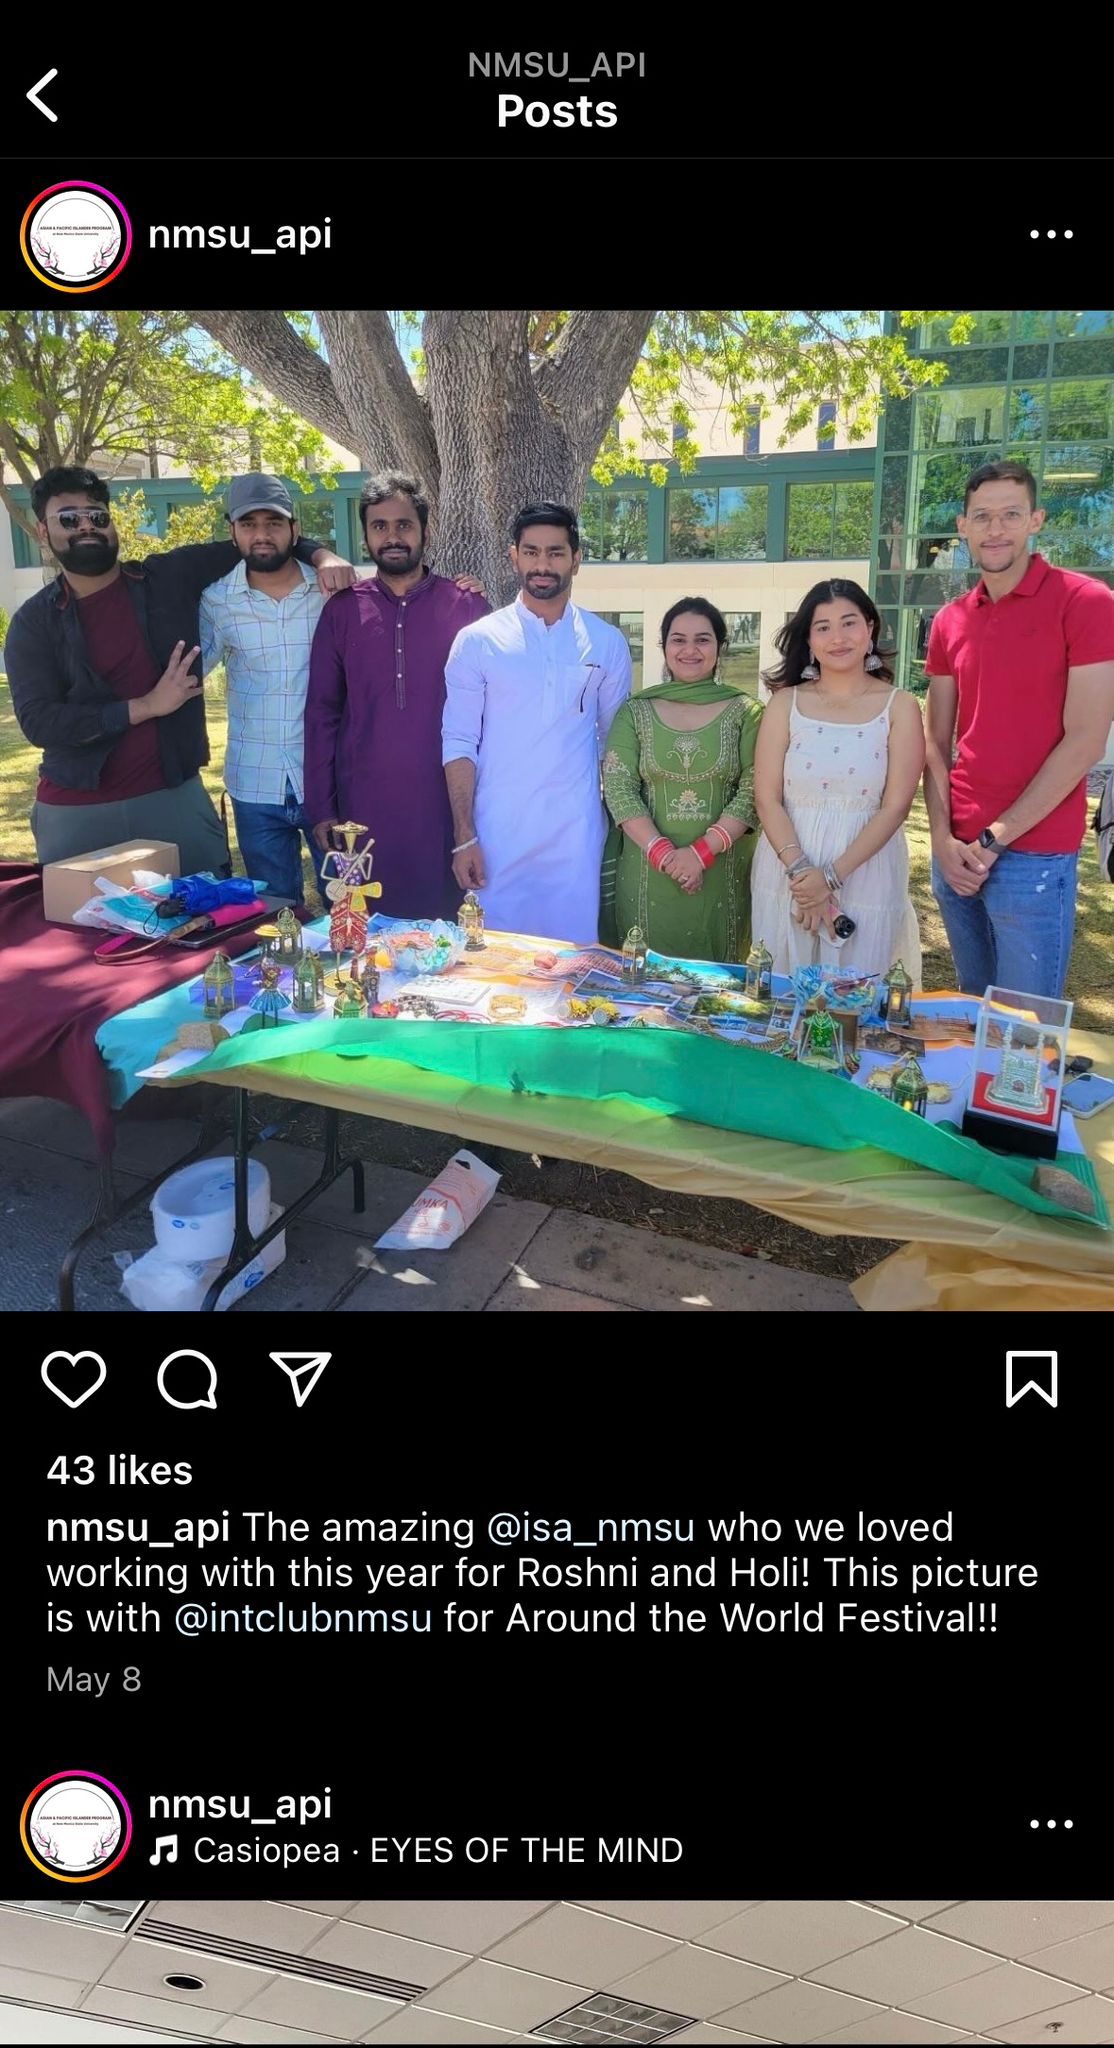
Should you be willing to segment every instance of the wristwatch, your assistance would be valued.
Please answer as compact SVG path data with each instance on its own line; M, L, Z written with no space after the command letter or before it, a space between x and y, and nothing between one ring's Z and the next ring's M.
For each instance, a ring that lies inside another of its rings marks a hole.
M978 835L978 845L986 850L997 849L998 842L991 828L986 828Z

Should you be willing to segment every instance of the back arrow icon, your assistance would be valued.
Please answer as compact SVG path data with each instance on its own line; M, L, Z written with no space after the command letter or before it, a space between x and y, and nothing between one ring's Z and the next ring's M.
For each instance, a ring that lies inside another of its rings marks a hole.
M27 93L26 97L36 109L52 122L57 122L58 116L37 96L43 87L47 85L58 75L57 67L51 69L40 78Z

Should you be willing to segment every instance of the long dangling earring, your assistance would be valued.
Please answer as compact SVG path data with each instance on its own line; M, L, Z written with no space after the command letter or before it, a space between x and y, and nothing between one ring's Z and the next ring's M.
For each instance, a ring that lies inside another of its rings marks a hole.
M819 678L819 668L811 657L807 664L801 671L800 680L806 682L816 682Z
M883 668L884 664L881 658L874 650L873 639L871 639L864 662L864 669L869 672L876 672Z

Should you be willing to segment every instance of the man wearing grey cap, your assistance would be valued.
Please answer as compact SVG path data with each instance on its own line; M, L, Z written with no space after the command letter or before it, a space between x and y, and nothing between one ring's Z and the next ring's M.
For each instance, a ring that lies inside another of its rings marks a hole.
M222 661L226 664L228 725L224 780L233 805L239 847L246 871L273 893L300 905L304 902L302 836L312 853L319 891L322 856L304 811L303 731L311 642L326 601L313 569L305 562L294 502L281 479L251 473L231 480L227 517L240 560L232 570L204 593L199 614L204 673ZM346 582L353 582L356 573L349 566Z
M13 708L25 737L42 752L42 767L31 822L40 863L72 858L138 838L157 837L177 844L182 871L227 872L227 843L199 772L209 759L201 680L194 666L200 647L198 607L204 589L235 566L238 551L230 541L185 546L121 564L108 486L94 471L73 466L51 469L36 481L31 494L39 541L55 556L61 574L22 604L12 620L5 651ZM354 571L319 544L300 542L299 551L312 561L326 588L343 587Z

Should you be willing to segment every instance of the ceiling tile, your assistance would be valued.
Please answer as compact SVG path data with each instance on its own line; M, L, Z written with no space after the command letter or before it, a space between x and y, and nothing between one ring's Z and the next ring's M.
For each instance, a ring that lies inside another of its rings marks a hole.
M897 2012L879 2014L875 2019L822 2037L815 2048L850 2048L902 2048L907 2043L909 2048L957 2048L960 2042L974 2038L953 2028Z
M623 1978L605 1978L601 1988L644 2004L670 2011L691 2014L693 2018L709 2018L775 1987L778 1975L703 1947L687 1946Z
M668 2038L669 2048L736 2048L736 2044L750 2044L758 2042L762 2037L723 2027L717 2024L702 2021Z
M907 2004L927 1993L994 1967L994 1958L964 1944L918 1928L908 1928L854 1954L822 1966L812 1974L827 1985L887 2004Z
M220 1961L212 1957L156 1943L132 1939L102 1980L107 1986L167 2000L178 2006L193 2006L230 2013L239 2010L275 1980L273 1973ZM175 1991L164 1984L165 1975L172 1973L195 1975L203 1980L204 1988L196 1992Z
M751 2002L719 2016L725 2024L733 2024L781 2043L811 2042L820 2034L870 2018L881 2010L878 2005L809 1983L798 1982L785 1985Z
M303 1900L279 1902L301 1910L331 1917L342 1917L349 1913L360 1901L331 1901Z
M1014 1964L1002 1964L977 1977L924 1996L903 2001L919 2014L971 2031L984 2030L1013 2021L1065 2002L1065 1985L1052 1976Z
M302 1953L323 1934L322 1919L278 1902L238 1901L168 1901L148 1910L143 1920L151 1918L192 1930L223 1937L231 1942L252 1943L290 1953Z
M748 1908L763 1902L752 1900L700 1901L696 1900L579 1900L572 1903L682 1939L694 1939Z
M219 2026L213 2039L222 2043L248 2044L248 2048L271 2048L297 2048L297 2044L331 2044L329 2037L272 2023L235 2016Z
M704 1945L792 1975L803 1974L902 1929L899 1919L849 1900L802 1900L798 1901L765 1901L704 1935Z
M1068 1940L1114 1922L1114 1900L1025 1900L1017 1901L965 1901L931 1920L933 1929L980 1946L1009 1959L1027 1957L1056 1942Z
M861 1902L875 1906L911 1921L919 1921L962 1902L952 1900L909 1900L875 1899Z
M1094 1990L1108 1990L1114 1986L1114 1926L1072 1940L1052 1945L1026 1956L1025 1960L1030 1968L1046 1970L1055 1976Z
M1040 2014L1004 2027L993 2027L989 2037L995 2041L1014 2044L1040 2044L1040 2048L1047 2048L1053 2042L1071 2043L1073 2048L1090 2048L1090 2044L1114 2044L1114 2000L1093 1996L1079 2001L1058 2006ZM1049 2030L1054 2022L1060 2022L1062 2032L1053 2033Z
M428 1990L472 1959L470 1955L406 1938L349 1921L336 1923L315 1941L308 1953L309 1961L322 1961L368 1972L408 1984L417 1984Z
M573 1985L479 1959L416 2002L416 2009L428 2008L446 2014L499 2027L527 2031L590 1996L592 1987Z
M28 2004L42 2003L70 2007L76 2006L86 1989L86 1981L74 1981L6 1967L0 1967L0 1997L24 2002Z
M86 2015L115 2019L168 2033L180 2033L184 2030L206 2037L211 2036L226 2018L222 2012L191 2007L187 2014L169 1998L146 1997L123 1991L113 1991L102 1985L94 1987L87 1995L81 2010Z
M484 2044L497 2044L497 2048L512 2048L517 2036L509 2031L436 2014L410 2007L366 2037L369 2043L381 2044L381 2048L426 2048L484 2048Z
M632 1972L674 1951L676 1944L664 1936L633 1927L617 1919L559 1903L492 1949L488 1959L601 1989L613 1983L621 1974Z
M0 1909L0 1963L86 1982L95 1981L119 1955L126 1940L122 1935Z
M343 2040L358 2040L381 2020L388 2018L399 2011L398 2003L330 1986L318 1985L291 1978L275 1978L244 2012L243 2017L258 2019Z
M480 1954L538 1915L554 1901L456 1901L371 1900L354 1902L344 1917L354 1922L474 1955Z

